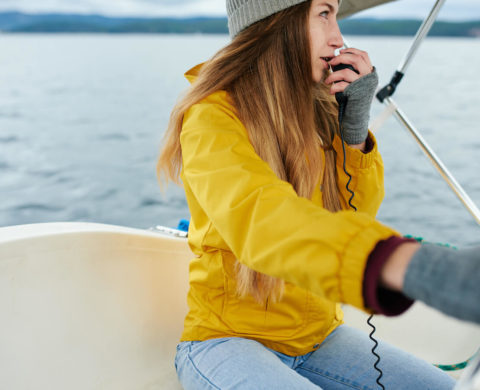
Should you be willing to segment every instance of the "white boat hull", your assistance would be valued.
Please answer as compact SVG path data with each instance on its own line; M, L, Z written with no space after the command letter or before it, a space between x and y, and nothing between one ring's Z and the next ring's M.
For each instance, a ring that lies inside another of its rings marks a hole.
M173 363L175 348L181 333L183 319L187 311L186 300L188 273L188 261L192 257L185 240L163 237L153 232L92 224L46 224L30 225L0 229L0 389L18 390L29 389L70 390L79 389L149 389L181 389L177 381Z

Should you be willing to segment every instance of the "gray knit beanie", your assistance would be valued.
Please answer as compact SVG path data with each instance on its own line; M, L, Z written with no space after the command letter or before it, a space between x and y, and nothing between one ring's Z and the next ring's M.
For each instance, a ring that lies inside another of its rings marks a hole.
M227 13L228 17L228 24L230 35L233 38L244 29L252 24L287 8L302 3L307 0L226 0ZM341 0L339 0L340 5Z

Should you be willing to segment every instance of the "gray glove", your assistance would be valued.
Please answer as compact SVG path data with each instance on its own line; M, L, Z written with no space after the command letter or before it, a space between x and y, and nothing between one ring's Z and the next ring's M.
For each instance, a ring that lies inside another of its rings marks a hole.
M343 126L344 138L347 144L361 144L366 140L368 133L368 125L370 114L370 110L373 99L378 83L378 76L375 67L372 72L349 84L343 92L348 99L343 119Z
M465 320L480 323L480 248L456 250L432 244L423 244L413 257L407 269L404 282L403 293L413 299L417 299L449 315Z

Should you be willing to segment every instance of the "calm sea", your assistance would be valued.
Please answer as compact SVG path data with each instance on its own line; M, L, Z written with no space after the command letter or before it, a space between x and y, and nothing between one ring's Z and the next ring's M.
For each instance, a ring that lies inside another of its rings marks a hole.
M0 35L0 226L53 221L89 221L146 228L159 224L175 226L180 218L188 218L188 209L181 189L172 186L162 195L157 182L155 168L160 142L172 107L178 96L187 86L182 72L212 55L229 40L227 36L97 35ZM394 98L476 203L480 205L480 39L430 39L425 42ZM385 163L386 197L378 218L405 233L424 237L429 240L463 245L480 243L480 229L429 163L411 137L392 117L377 135ZM349 37L349 44L369 51L383 84L387 82L408 48L410 40L405 38ZM374 115L379 114L383 107L375 102Z

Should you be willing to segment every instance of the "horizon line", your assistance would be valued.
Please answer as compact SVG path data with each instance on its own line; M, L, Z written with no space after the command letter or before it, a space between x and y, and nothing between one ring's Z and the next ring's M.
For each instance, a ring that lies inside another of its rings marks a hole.
M48 15L83 16L98 16L115 19L133 18L138 19L193 19L198 18L219 19L227 19L227 15L200 14L184 15L157 15L149 16L142 14L114 14L98 12L66 11L29 11L14 9L0 9L0 14L17 13L34 16L37 15ZM424 18L417 16L390 16L386 17L378 16L369 16L355 15L341 20L352 19L363 19L386 20L423 20ZM480 16L475 18L453 18L449 19L440 17L437 21L456 23L461 23L476 22L480 21Z

